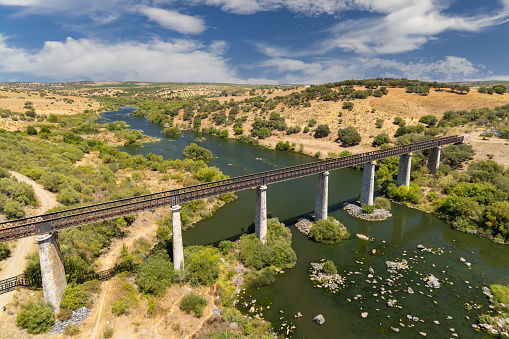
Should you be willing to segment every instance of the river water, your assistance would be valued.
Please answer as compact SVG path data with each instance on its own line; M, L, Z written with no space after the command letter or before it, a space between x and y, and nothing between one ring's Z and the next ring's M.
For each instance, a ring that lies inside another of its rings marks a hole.
M292 246L297 254L297 266L278 276L276 284L242 294L240 309L247 314L254 301L259 314L269 321L280 334L295 338L326 338L421 337L420 331L432 338L448 338L455 334L462 338L479 338L484 336L471 327L478 315L489 311L487 298L483 297L481 287L493 284L509 284L509 247L494 244L489 240L458 232L431 215L396 204L392 205L392 218L382 222L369 222L353 218L341 209L342 203L360 194L362 172L351 169L342 169L329 173L329 214L344 224L352 234L351 238L336 245L315 244L293 226L300 216L313 212L316 192L316 175L267 186L267 211L290 227L293 237ZM197 144L212 151L215 157L208 165L216 166L231 177L306 163L314 159L297 153L273 151L227 139L204 135L205 141ZM209 244L237 236L254 221L255 205L255 190L237 192L238 199L217 211L212 218L198 222L194 228L183 233L183 242L195 244ZM141 147L119 147L130 155L154 153L169 159L182 158L183 149L202 134L183 131L181 137L170 139L162 135L162 127L148 122L146 118L131 116L132 108L124 107L119 111L103 113L100 123L107 121L124 121L132 127L161 140ZM335 294L314 286L309 277L310 263L333 259L338 268L338 273L347 279L342 289ZM397 274L388 273L386 261L400 261L406 259L410 268L398 270ZM442 283L439 289L425 288L423 279L431 273ZM311 319L321 313L327 321L319 326ZM357 238L356 233L366 234L374 240L368 242ZM394 282L391 287L383 284L392 274ZM369 266L375 270L374 278L367 278ZM395 307L387 307L386 302L395 299ZM417 250L419 244L424 245L429 251ZM414 294L407 293L407 287L413 288ZM462 256L472 267L459 260ZM366 318L360 317L363 312L369 313ZM298 311L304 316L295 318Z

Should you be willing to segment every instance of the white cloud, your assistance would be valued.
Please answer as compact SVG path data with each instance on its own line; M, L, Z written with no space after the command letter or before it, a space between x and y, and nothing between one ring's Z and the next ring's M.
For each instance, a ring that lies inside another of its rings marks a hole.
M482 66L475 67L468 59L455 56L448 56L444 59L436 62L405 63L393 60L377 58L356 58L341 60L327 59L310 62L286 58L278 58L270 59L260 64L260 67L267 68L267 72L276 72L280 74L279 83L325 83L348 79L357 79L377 77L384 74L391 77L401 77L433 81L456 81L475 78L481 78L485 76Z
M216 41L212 41L209 47L209 50L212 54L217 55L224 55L228 49L229 48L229 44L226 41L220 40Z
M198 34L202 32L206 29L205 25L202 19L193 16L185 15L175 11L152 7L144 6L137 6L137 10L149 18L149 20L154 21L164 27L178 32L184 34Z
M385 9L372 4L366 8L379 11L385 10L390 11L387 15L379 18L362 19L339 23L332 31L334 37L323 42L323 46L330 49L338 47L348 51L353 51L360 54L369 54L374 55L400 53L410 51L421 48L424 44L433 39L435 35L448 31L457 31L476 32L488 27L498 25L509 21L509 6L505 4L503 9L491 15L484 14L468 17L457 16L442 13L447 7L434 0L412 0L404 1L392 0L394 7L388 6ZM401 6L396 6L399 2Z
M126 80L200 82L243 82L229 66L223 58L206 51L207 47L195 41L189 40L172 40L167 42L156 40L144 43L130 41L111 44L87 39L76 40L68 37L64 42L56 41L47 41L41 50L33 52L9 46L5 37L0 34L0 78L11 79L13 74L20 74L24 79L27 75L53 81L76 80Z

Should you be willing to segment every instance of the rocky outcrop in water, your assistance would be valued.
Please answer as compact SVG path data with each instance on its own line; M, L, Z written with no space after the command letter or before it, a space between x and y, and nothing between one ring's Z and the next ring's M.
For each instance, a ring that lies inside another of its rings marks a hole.
M357 218L370 221L382 221L392 217L392 214L388 211L384 209L376 209L371 213L365 213L362 211L362 207L356 204L346 203L343 208L351 215Z

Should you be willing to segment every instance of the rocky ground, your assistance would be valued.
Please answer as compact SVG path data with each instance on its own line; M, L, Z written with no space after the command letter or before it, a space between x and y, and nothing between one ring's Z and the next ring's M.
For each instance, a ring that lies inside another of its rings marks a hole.
M344 208L349 214L357 218L370 221L382 221L392 217L392 214L388 211L384 209L376 209L371 213L366 213L362 211L362 207L357 204L349 203L345 203Z

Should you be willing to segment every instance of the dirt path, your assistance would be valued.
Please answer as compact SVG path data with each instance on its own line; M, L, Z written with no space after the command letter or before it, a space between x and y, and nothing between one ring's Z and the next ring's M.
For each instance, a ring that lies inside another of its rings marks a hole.
M24 267L25 261L24 263L25 258L35 241L35 237L28 238L24 238L18 241L15 251L9 259L5 268L2 272L0 279L6 279L21 274ZM40 203L39 207L28 212L29 216L41 214L57 205L56 195L50 192L46 191L43 187L27 177L15 172L11 172L12 175L18 179L18 180L32 185ZM11 299L14 291L0 295L0 308L6 305Z

